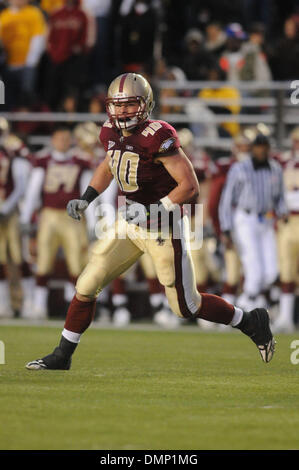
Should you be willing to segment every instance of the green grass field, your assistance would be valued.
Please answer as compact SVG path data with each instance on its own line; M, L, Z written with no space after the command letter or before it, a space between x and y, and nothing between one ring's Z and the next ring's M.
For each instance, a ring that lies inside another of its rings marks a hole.
M49 353L57 343L61 328L3 326L0 330L0 338L6 345L6 365L0 365L0 449L7 449L169 449L299 449L299 367L290 363L290 342L299 336L280 335L277 339L277 351L271 364L263 364L255 345L239 332L225 333L200 333L197 329L183 328L178 331L159 331L91 329L86 332L74 356L72 369L68 371L29 371L24 368L26 362Z

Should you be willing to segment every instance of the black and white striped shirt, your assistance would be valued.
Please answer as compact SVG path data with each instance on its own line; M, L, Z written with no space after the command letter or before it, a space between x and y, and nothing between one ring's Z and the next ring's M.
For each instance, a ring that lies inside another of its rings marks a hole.
M219 217L221 230L224 232L232 229L233 225L233 213L236 208L249 212L259 214L264 214L270 211L274 211L278 217L286 215L288 211L285 201L285 192L284 188L282 170L279 164L271 158L268 161L268 166L260 168L255 168L252 158L247 158L245 161L234 163L229 171L224 189L221 198L219 208Z

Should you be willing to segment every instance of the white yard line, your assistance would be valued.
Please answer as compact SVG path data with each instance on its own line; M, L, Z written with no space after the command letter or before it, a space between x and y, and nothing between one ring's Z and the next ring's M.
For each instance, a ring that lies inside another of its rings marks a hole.
M95 329L107 330L122 331L157 331L161 332L165 331L170 332L179 332L206 333L206 332L201 330L197 325L183 325L176 328L163 328L151 323L133 323L124 328L120 328L116 327L112 324L102 324L99 322L94 322L90 328ZM63 320L35 320L11 319L0 319L0 326L26 327L30 327L63 328L64 322ZM223 331L216 330L214 331L210 331L207 333L219 333L223 334ZM228 329L229 332L233 332L235 330Z

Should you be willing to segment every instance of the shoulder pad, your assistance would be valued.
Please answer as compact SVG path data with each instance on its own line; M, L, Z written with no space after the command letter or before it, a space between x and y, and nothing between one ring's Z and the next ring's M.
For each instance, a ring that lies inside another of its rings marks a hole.
M112 122L111 124L110 120L106 120L102 127L106 127L111 128L113 127Z

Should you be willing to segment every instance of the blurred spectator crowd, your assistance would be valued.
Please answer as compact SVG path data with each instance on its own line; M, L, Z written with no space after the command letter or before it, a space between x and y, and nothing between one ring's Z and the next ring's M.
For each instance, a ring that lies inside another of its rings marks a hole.
M299 75L299 0L290 0L282 2L273 0L195 1L165 0L44 0L38 1L20 0L1 0L0 5L0 75L6 86L6 110L59 111L83 111L102 112L106 87L115 76L125 71L143 72L152 83L159 79L182 80L257 80L264 81L297 79ZM235 90L226 90L224 95L235 96ZM204 96L212 96L209 92Z

